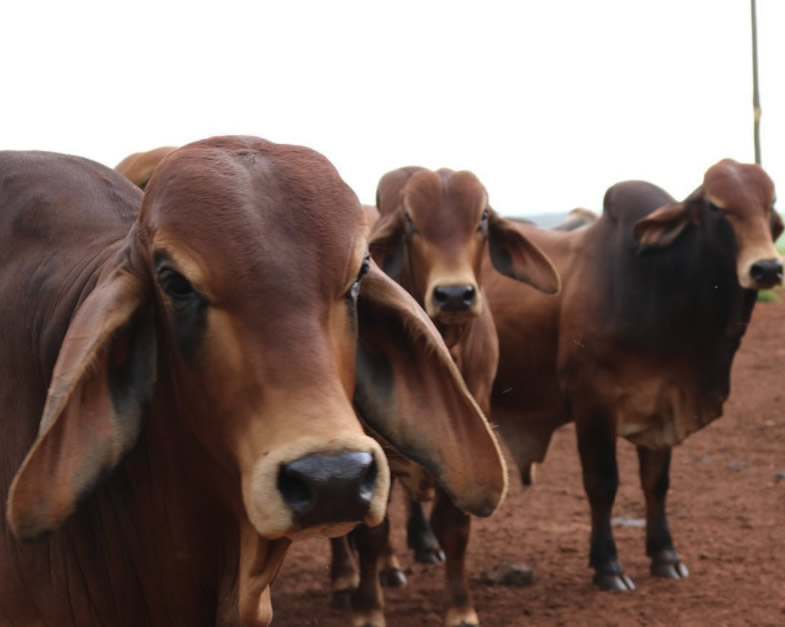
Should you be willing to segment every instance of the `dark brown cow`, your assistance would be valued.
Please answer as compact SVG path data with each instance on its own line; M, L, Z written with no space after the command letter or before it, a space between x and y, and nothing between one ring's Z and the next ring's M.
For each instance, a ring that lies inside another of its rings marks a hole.
M482 261L488 255L496 271L550 294L559 291L559 278L551 263L536 246L489 207L487 191L471 172L443 169L436 172L416 167L407 167L387 173L380 181L377 192L377 204L380 216L372 231L370 249L374 260L422 305L441 333L472 394L484 411L490 409L490 393L496 369L498 348L494 325L479 278ZM434 531L446 557L447 608L446 625L478 625L466 578L465 555L470 529L470 517L438 488L431 518ZM381 592L376 574L379 554L385 545L386 527L382 527L368 536L368 531L360 528L355 534L361 569L359 585L352 599L355 624L383 625ZM342 586L351 583L350 569L334 564L333 575L343 577ZM333 542L337 562L348 559L345 547ZM410 475L403 481L414 491L419 491L420 481ZM425 523L417 504L414 510ZM473 458L463 463L474 464Z
M148 182L159 163L169 154L174 151L177 147L160 147L149 151L134 153L123 159L114 169L122 174L144 191Z
M507 482L495 439L431 322L405 292L367 259L365 221L359 202L326 159L311 150L240 136L196 142L170 155L155 173L144 195L118 173L81 158L45 153L0 153L0 289L7 305L0 309L0 403L3 432L0 480L4 509L0 554L0 624L7 626L267 625L271 619L270 588L291 539L307 533L344 534L359 520L373 525L384 519L389 485L388 466L377 442L365 435L351 402L372 429L430 469L464 509L487 516L499 503Z
M774 184L760 167L725 160L707 170L702 186L680 203L656 186L640 181L616 184L606 192L603 214L596 223L569 234L519 225L520 231L537 243L554 262L562 277L563 289L559 298L546 298L502 278L486 266L483 275L500 341L500 361L492 399L492 416L518 464L524 483L530 483L532 463L543 460L554 429L574 419L585 486L592 513L590 558L595 584L604 589L633 589L633 585L619 562L609 521L618 483L616 436L623 436L637 446L641 481L646 501L646 546L654 576L681 578L688 574L668 531L665 507L672 447L719 416L729 392L730 367L751 315L757 290L781 283L783 266L772 243L783 227L773 208Z

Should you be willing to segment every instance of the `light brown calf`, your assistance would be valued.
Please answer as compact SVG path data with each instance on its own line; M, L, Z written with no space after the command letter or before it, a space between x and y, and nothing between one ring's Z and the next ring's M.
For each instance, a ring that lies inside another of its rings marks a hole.
M489 257L496 271L551 295L559 291L559 276L546 256L511 224L497 215L489 206L487 192L476 176L469 172L443 169L436 172L416 167L394 170L382 177L377 190L377 204L380 214L371 234L371 255L388 275L395 279L420 303L439 329L470 391L484 411L490 410L490 394L497 364L498 346L494 325L480 280L480 268L484 258ZM470 516L440 488L437 492L431 519L433 529L446 557L447 605L445 623L450 626L479 624L467 582L465 560L470 528ZM358 529L355 534L361 569L359 586L352 596L355 625L383 625L381 592L377 575L379 555L385 547L386 531L384 527L370 538L368 530ZM346 549L334 543L336 554L333 573L344 577L333 586L336 592L351 582L351 568L340 564L348 558ZM461 462L465 468L482 462L472 454ZM419 504L413 506L415 524L424 522ZM419 492L418 481L411 476L403 482ZM414 531L415 535L424 529L421 523ZM436 550L433 541L430 547L415 547Z

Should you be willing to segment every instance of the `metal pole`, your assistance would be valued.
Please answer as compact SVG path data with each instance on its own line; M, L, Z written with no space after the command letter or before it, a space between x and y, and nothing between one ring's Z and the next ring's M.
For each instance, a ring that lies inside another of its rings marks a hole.
M761 111L759 91L757 44L756 0L751 0L752 49L753 73L753 98L754 120L754 137L755 163L761 165L760 134L760 125Z

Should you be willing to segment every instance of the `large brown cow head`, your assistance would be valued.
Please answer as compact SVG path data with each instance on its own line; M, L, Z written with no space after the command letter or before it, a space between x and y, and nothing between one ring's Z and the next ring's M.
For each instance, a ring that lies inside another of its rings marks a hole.
M677 239L687 225L692 224L700 228L703 221L713 218L713 214L731 224L736 244L736 267L739 284L746 289L765 289L783 283L783 263L773 243L783 231L783 223L773 207L775 197L773 182L760 166L752 164L742 164L727 158L708 169L701 186L683 202L667 204L637 222L634 229L642 250L667 246Z
M325 158L306 148L273 144L256 138L215 138L184 147L166 158L149 183L137 224L75 314L60 351L37 440L17 474L9 499L9 519L15 534L28 540L56 529L134 445L151 402L151 418L166 421L166 436L194 441L205 472L239 518L242 539L238 577L241 615L249 624L264 624L269 618L268 585L285 551L267 542L315 530L331 535L346 533L358 521L376 525L384 517L389 487L389 469L378 443L365 434L352 403L368 426L405 454L428 468L464 510L487 516L498 506L506 487L505 469L493 434L464 385L435 327L406 292L382 273L368 257L365 221L359 202ZM160 407L170 408L175 414L161 416Z
M560 286L558 274L548 258L530 241L489 206L487 191L472 172L442 169L435 172L423 168L409 167L390 172L381 178L377 191L377 203L381 216L374 229L371 239L371 254L388 274L402 283L420 301L431 318L442 323L461 323L481 312L483 305L478 276L486 246L494 266L500 273L529 284L546 293L557 293Z

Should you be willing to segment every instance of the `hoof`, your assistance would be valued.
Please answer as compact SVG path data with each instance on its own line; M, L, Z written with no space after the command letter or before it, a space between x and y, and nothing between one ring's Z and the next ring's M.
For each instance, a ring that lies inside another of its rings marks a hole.
M443 562L445 558L444 552L440 549L426 548L415 550L415 561L419 563L428 564L437 564Z
M596 573L593 578L593 584L602 590L617 591L631 591L636 589L635 585L629 577L623 573L618 574L614 573Z
M479 627L480 623L476 612L472 609L462 609L452 608L447 611L445 618L445 627Z
M689 576L689 572L685 564L682 561L678 560L674 562L664 563L652 563L651 568L651 573L653 576L670 579L683 579Z
M385 627L385 619L382 610L375 610L365 613L353 613L352 618L352 627Z
M380 585L385 588L398 588L406 586L407 582L407 579L404 573L398 568L387 568L379 571L379 577Z
M333 591L331 601L331 607L342 610L351 610L352 604L351 600L353 591L352 589L344 589L342 590L337 590Z

